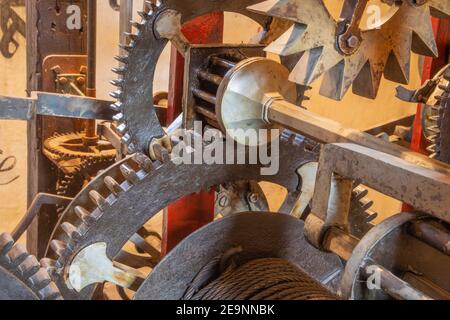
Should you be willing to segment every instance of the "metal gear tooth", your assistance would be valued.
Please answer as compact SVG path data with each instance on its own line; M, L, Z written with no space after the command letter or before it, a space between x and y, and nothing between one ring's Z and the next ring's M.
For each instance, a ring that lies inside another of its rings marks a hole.
M117 181L113 178L109 176L108 176L104 178L104 181L107 188L116 196L118 196L125 191Z
M121 79L114 79L116 80L111 80L110 83L111 84L114 86L121 88L123 87L124 81Z
M94 190L92 190L89 192L89 196L92 202L103 212L108 204L106 199L98 192Z
M122 110L122 104L121 102L117 102L113 104L112 103L111 107L114 111L119 112L123 111Z
M116 131L121 135L123 136L128 130L126 125L125 123L121 123L120 125L116 127Z
M44 268L40 268L35 274L28 278L28 284L33 288L38 291L39 291L50 285L51 281L50 276L49 278L48 274ZM45 297L40 297L43 298Z
M150 158L146 156L147 155L141 153L137 153L133 158L133 159L144 171L148 173L154 170L154 165Z
M123 142L126 146L127 145L131 143L131 135L127 133L121 138L122 144Z
M56 261L52 259L48 258L44 258L40 260L40 263L41 267L45 268L49 274L51 276L56 268Z
M138 15L143 19L146 20L150 18L150 16L147 12L143 11L138 11Z
M140 31L145 26L145 22L144 24L136 21L131 21L131 23L132 27L133 27L138 30Z
M129 59L129 57L125 55L120 55L122 56L114 56L114 59L121 63L126 64L128 63Z
M57 240L53 240L50 242L50 246L55 254L60 257L62 257L67 247L66 243L62 242L64 241Z
M13 248L8 252L8 256L10 260L10 262L13 268L16 268L22 263L26 260L29 255L25 247L21 244L17 244L13 246Z
M132 143L131 143L127 145L127 152L128 154L132 154L136 152L136 148L134 144Z
M127 38L131 40L129 41L134 41L134 42L138 40L139 39L139 35L134 33L124 32L126 33L124 33Z
M123 92L120 90L115 90L117 91L110 92L109 96L110 95L113 98L120 100L122 97Z
M129 182L134 185L138 184L140 181L140 180L136 172L126 164L122 164L120 167L120 170L125 179Z
M113 72L117 74L122 76L123 75L124 75L127 70L128 69L124 66L120 66L122 67L116 67L111 69L112 71Z
M24 278L28 278L30 277L37 272L41 267L35 256L29 255L28 256L18 267L19 272L20 271Z
M63 300L61 295L56 285L52 282L40 290L39 291L39 296L44 300Z
M43 285L50 285L52 282L46 270L42 269L36 258L28 253L23 245L19 244L15 244L11 236L5 233L0 235L0 266L15 275L16 280L17 279L34 292L35 297L42 299L47 299L52 298L57 299L61 299L61 296L57 287L53 283L53 288L51 293L46 291L41 293L39 283ZM38 282L39 279L45 279L45 282L40 281Z
M134 47L134 44L133 46L130 42L130 44L119 44L119 48L127 52L131 52Z
M93 220L90 212L81 206L76 206L74 209L74 213L85 223L89 224L93 222Z
M149 10L153 10L154 6L154 4L150 1L144 1L144 3L147 9Z
M75 226L68 222L65 222L61 224L61 226L62 230L66 233L69 238L75 239L75 240L80 238L81 236L78 230Z
M113 116L113 120L119 122L124 120L124 115L121 113L119 113Z
M12 249L14 245L14 241L12 237L7 233L2 233L0 236L0 256L4 256L5 255Z

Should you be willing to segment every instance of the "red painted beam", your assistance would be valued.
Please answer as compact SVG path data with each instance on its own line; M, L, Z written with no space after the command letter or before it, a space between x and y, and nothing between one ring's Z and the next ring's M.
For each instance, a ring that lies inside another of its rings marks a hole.
M425 57L422 74L422 82L424 82L431 78L442 68L448 63L448 50L450 43L450 23L448 20L432 18L433 28L439 53L439 58ZM422 120L422 105L418 104L414 123L412 136L411 149L420 153L428 154L428 151L426 151L427 145L426 139L424 138ZM414 208L408 204L404 204L402 209L404 213L414 211Z
M201 227L213 221L214 217L214 191L191 195L179 200L172 204L165 210L163 228L162 255L166 254L176 246L181 241L186 237ZM216 43L222 43L223 39L223 33L224 17L223 13L214 13L194 19L183 26L182 32L191 43L199 44ZM184 59L172 46L169 85L169 96L167 116L167 124L173 122L182 111L183 84L184 76Z

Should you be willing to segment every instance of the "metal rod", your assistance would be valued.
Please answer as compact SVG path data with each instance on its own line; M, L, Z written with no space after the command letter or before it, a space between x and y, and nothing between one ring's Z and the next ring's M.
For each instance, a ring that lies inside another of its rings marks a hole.
M286 128L326 144L341 143L352 143L376 150L399 158L422 167L434 170L444 174L449 174L450 167L449 165L430 160L427 156L420 154L354 129L344 127L339 123L311 112L303 109L285 100L280 96L275 96L268 94L264 106L263 117L267 122L278 124Z
M364 270L367 277L372 276L375 272L379 274L380 278L380 283L381 287L387 294L396 299L405 300L432 300L431 298L418 290L412 287L406 282L396 276L382 266L377 265L375 266L369 266Z
M195 111L209 119L211 119L217 121L217 118L215 112L212 111L207 109L207 108L199 106L195 106Z
M216 104L216 97L213 95L205 91L198 89L193 89L193 94L197 97L202 99L214 105Z
M223 67L231 69L232 68L236 66L236 63L234 63L231 61L221 58L215 56L211 58L211 63L214 65Z
M90 97L96 97L96 52L97 12L97 0L88 0L88 21L87 26L88 30L87 34L88 42L87 48L88 56L88 65L87 78L86 95ZM88 138L96 138L96 124L95 120L86 120L85 123L85 136Z
M215 84L215 85L219 86L223 80L223 77L222 77L218 75L212 74L203 70L200 70L198 74L200 79L208 81Z
M45 205L67 205L74 199L70 198L51 194L43 193L39 193L34 199L27 212L15 229L12 233L12 238L17 242L29 227L35 218L39 213L42 206Z
M441 225L437 222L429 221L424 221L422 220L413 222L409 228L410 233L417 238L421 240L431 246L447 255L450 255L450 232L445 227Z

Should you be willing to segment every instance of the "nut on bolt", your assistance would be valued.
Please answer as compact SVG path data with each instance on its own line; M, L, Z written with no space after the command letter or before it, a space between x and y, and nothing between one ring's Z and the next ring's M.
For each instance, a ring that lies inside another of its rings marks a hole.
M360 43L360 39L355 35L351 35L346 41L349 48L356 48L358 47Z
M68 79L66 77L62 77L58 79L58 82L62 85L66 85L68 83Z
M84 85L86 81L85 78L86 77L78 77L76 80L79 85Z
M248 196L248 200L252 203L257 203L259 200L259 195L256 193L250 193Z

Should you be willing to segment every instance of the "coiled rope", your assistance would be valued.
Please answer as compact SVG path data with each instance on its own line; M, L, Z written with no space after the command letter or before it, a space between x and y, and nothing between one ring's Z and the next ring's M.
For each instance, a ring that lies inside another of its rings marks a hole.
M191 300L334 300L339 299L319 283L311 278L296 266L287 260L275 258L265 258L251 261L239 267L233 262L215 279L199 288L199 284L205 283L205 268L200 272L202 280L201 282L195 281L186 292L184 299ZM210 265L205 267L210 269L217 265L218 259L213 259Z

